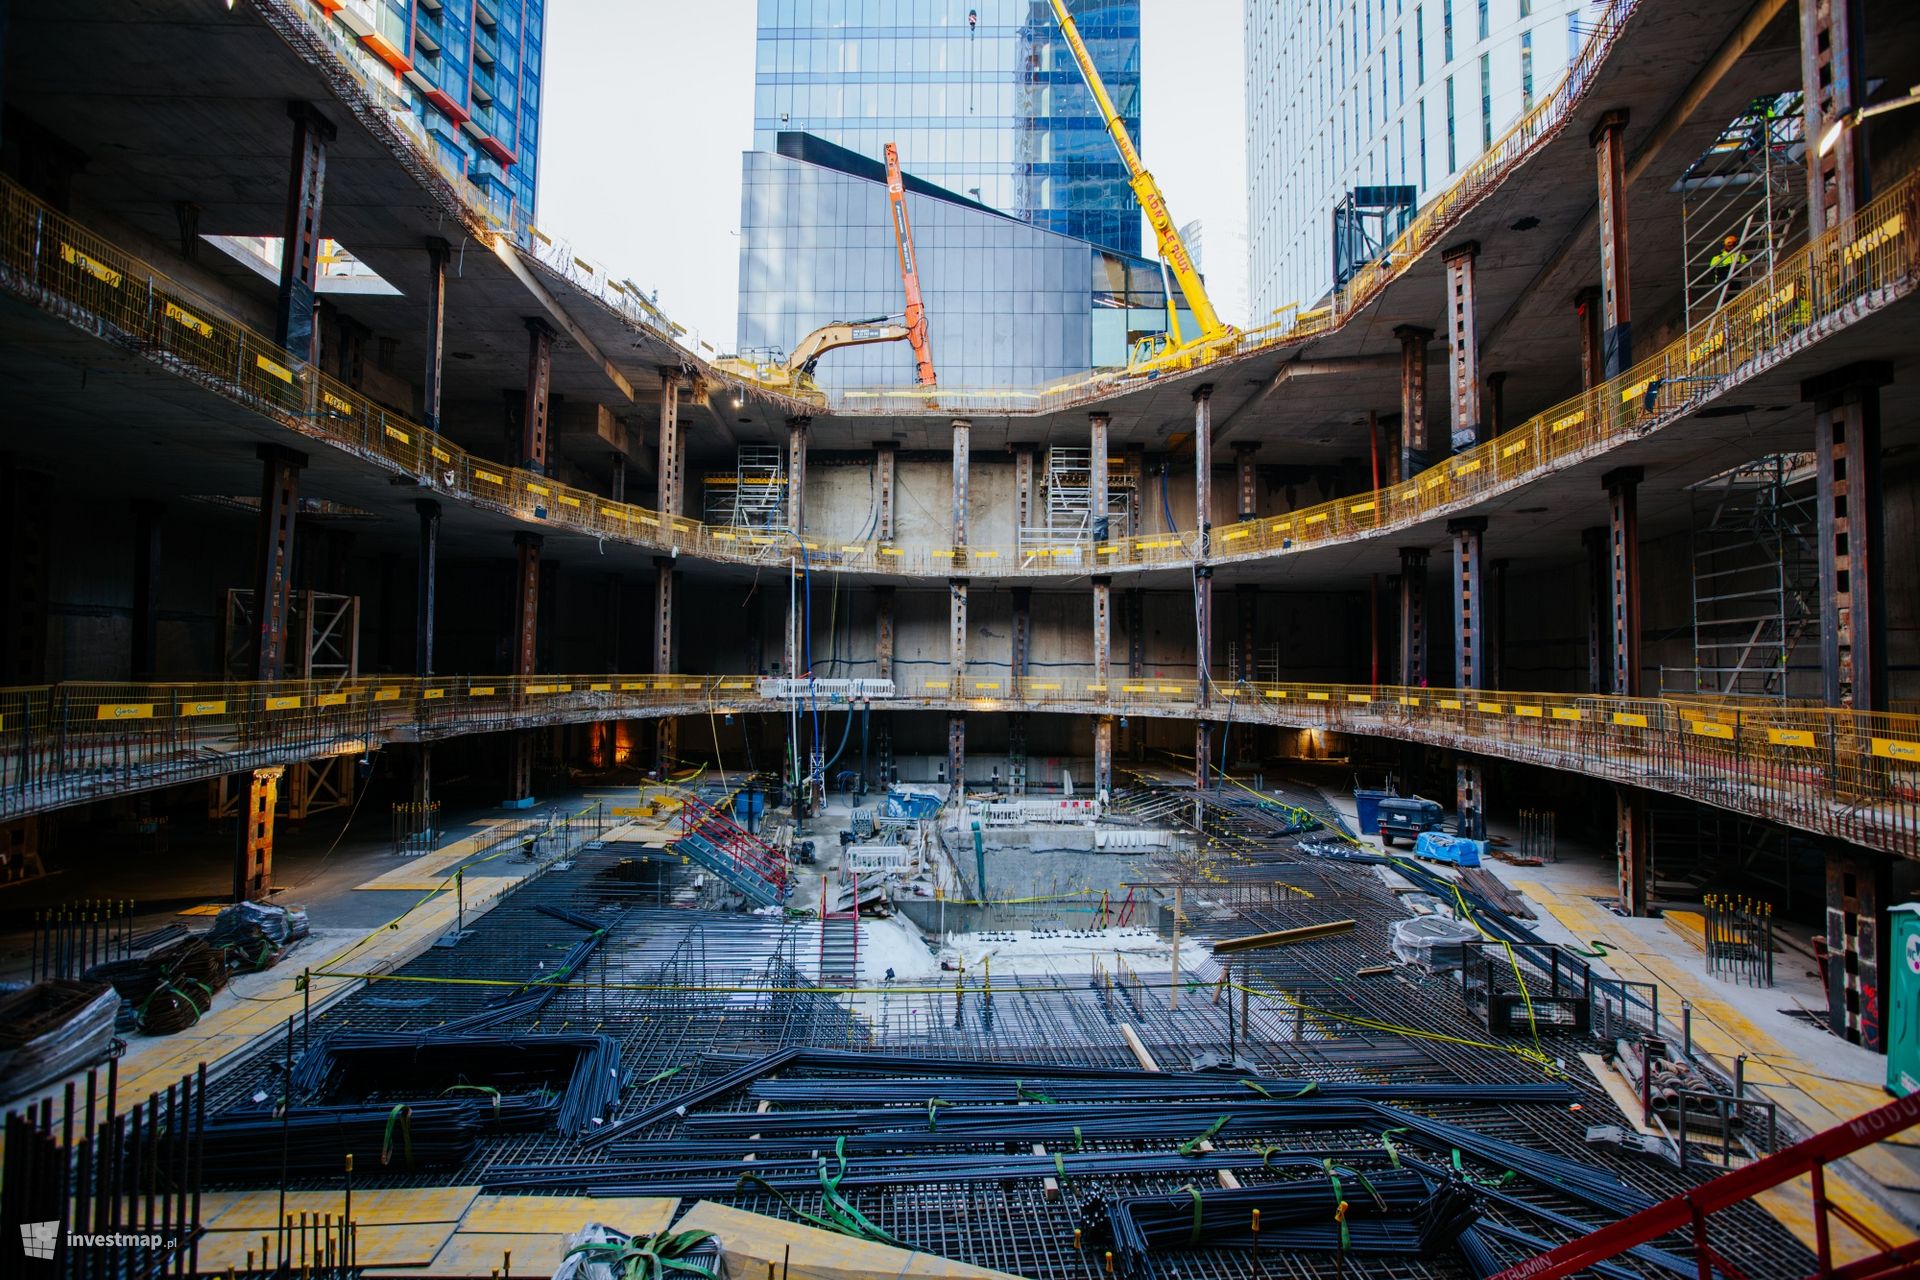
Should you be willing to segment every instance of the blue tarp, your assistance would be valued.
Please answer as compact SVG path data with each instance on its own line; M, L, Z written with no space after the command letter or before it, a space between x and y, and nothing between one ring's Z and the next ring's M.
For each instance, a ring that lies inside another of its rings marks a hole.
M941 800L936 796L918 792L907 792L889 789L884 800L883 813L886 817L918 820L933 817L941 808Z
M1466 867L1478 867L1485 850L1485 842L1431 831L1418 834L1415 849L1416 857Z

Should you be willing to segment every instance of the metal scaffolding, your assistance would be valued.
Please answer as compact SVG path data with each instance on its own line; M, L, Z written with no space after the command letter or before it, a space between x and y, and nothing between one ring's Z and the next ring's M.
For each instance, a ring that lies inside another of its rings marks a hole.
M732 473L709 473L704 479L704 519L705 524L737 528L771 529L787 527L787 479L784 452L779 446L743 445L737 451L736 470Z
M1085 446L1048 446L1043 481L1044 494L1043 524L1018 530L1022 548L1077 545L1091 540L1094 533L1092 502L1092 452ZM1108 458L1107 541L1116 541L1133 535L1134 498L1139 486L1139 476L1126 462Z
M1783 700L1819 696L1819 588L1816 495L1812 453L1770 455L1718 475L1693 488L1692 581L1694 667L1662 669L1662 691Z
M307 590L291 593L288 630L298 645L284 678L309 682L315 696L336 692L358 677L360 597ZM298 821L313 814L351 807L354 798L356 757L348 753L289 765L281 793L284 817ZM228 676L246 680L252 668L249 645L254 632L254 591L234 588L228 592L225 655ZM209 816L217 819L239 814L240 794L233 776L223 775L210 782Z
M1804 119L1799 92L1754 99L1743 112L1727 124L1680 181L1686 280L1685 302L1688 327L1718 308L1731 296L1771 273L1779 259L1805 239Z

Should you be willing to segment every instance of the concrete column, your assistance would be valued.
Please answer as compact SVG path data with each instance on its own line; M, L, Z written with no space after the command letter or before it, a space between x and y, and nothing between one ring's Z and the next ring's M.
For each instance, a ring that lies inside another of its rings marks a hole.
M810 417L802 415L788 418L787 483L787 514L789 527L797 537L805 537L805 494L807 463L807 434L811 421Z
M1837 1035L1876 1052L1885 1052L1889 967L1903 960L1890 954L1891 857L1883 853L1834 842L1826 847L1826 905L1827 979L1830 1029Z
M1031 635L1031 603L1032 591L1030 587L1016 586L1010 592L1012 605L1010 647L1010 676L1014 689L1018 690L1018 683L1029 676Z
M1258 584L1241 582L1236 589L1236 610L1239 633L1236 670L1232 674L1236 680L1251 682L1257 679L1256 668Z
M416 582L415 674L423 678L433 674L436 609L438 536L442 509L437 501L422 499L415 502L419 525Z
M1821 630L1824 699L1828 706L1878 712L1888 710L1886 631L1883 583L1884 541L1881 481L1881 418L1879 388L1891 380L1890 366L1876 362L1851 365L1803 384L1802 399L1814 403L1817 501L1820 546Z
M1401 343L1401 450L1400 471L1402 479L1409 479L1427 467L1430 457L1430 442L1425 409L1426 371L1429 344L1434 330L1417 326L1402 325L1395 328L1394 333Z
M1258 441L1244 441L1234 443L1233 450L1235 458L1237 499L1236 508L1236 519L1242 523L1257 519L1257 484L1254 458L1260 447Z
M1109 441L1110 415L1103 413L1089 414L1089 474L1090 536L1096 547L1109 541L1111 532L1109 526Z
M534 674L536 669L540 591L540 551L543 540L539 533L521 532L515 534L516 570L514 676L524 677ZM535 804L531 783L532 761L535 737L532 731L522 730L509 734L508 794L503 807L528 808Z
M679 395L681 379L676 371L662 374L662 397L659 415L656 494L657 509L669 523L684 513L684 494L681 487L681 478L684 474L682 441L678 419ZM661 533L672 541L670 524Z
M1472 448L1483 440L1474 295L1478 244L1470 241L1443 251L1447 285L1451 452L1456 454Z
M1114 717L1102 715L1096 718L1094 725L1093 789L1097 801L1104 805L1111 793L1114 741Z
M1626 168L1624 133L1629 114L1622 109L1606 112L1590 135L1597 165L1601 280L1600 291L1604 376L1609 379L1619 375L1632 365L1631 319L1627 233L1628 224Z
M153 680L158 674L157 636L158 604L162 566L162 526L165 504L149 500L136 500L133 504L135 519L135 549L133 570L132 645L130 671L134 680Z
M1203 385L1193 393L1194 413L1195 487L1195 558L1204 561L1211 554L1211 460L1212 434L1210 404L1211 385Z
M250 646L253 654L252 677L257 680L278 680L284 675L286 634L294 559L294 540L298 501L298 474L307 464L307 455L275 445L259 445L256 452L263 464L262 488L253 579L255 632Z
M951 515L952 545L956 552L955 563L962 562L968 539L969 468L970 462L970 421L965 419L953 419L952 424L952 507Z
M1616 785L1614 789L1616 805L1616 858L1619 907L1629 916L1642 917L1648 914L1650 824L1644 794L1632 788Z
M888 585L874 586L876 627L875 638L875 656L876 678L883 680L892 680L895 654L895 587Z
M1589 390L1606 380L1601 300L1598 286L1586 286L1574 295L1573 304L1580 332L1582 390Z
M883 544L890 544L895 538L895 515L897 444L893 441L875 441L875 484L878 506L877 529L877 541Z
M1644 476L1640 467L1624 467L1608 472L1602 479L1609 503L1608 556L1611 685L1614 693L1624 697L1641 697L1641 622L1637 503L1637 486Z
M1423 547L1404 547L1400 549L1401 571L1399 578L1399 684L1409 687L1422 687L1428 682L1428 653L1425 611L1428 549Z
M548 466L549 414L553 331L544 320L529 316L525 321L529 334L528 363L520 425L520 465L529 471L544 474Z
M1015 547L1020 548L1027 531L1035 527L1034 504L1036 481L1036 446L1030 443L1019 443L1011 446L1015 461Z
M1864 105L1868 84L1864 63L1865 43L1861 0L1800 0L1801 44L1810 238L1848 219L1870 199L1870 173L1865 132L1856 125L1843 124L1824 156L1818 145L1830 128Z
M674 595L676 583L673 557L660 556L654 558L656 577L656 605L655 612L653 669L655 676L672 674L675 667ZM672 716L663 716L656 721L656 767L661 778L665 779L677 764L677 720Z
M1608 655L1611 641L1611 613L1612 591L1609 563L1610 530L1602 525L1583 529L1581 536L1585 558L1588 593L1588 664L1589 692L1605 696L1613 691L1612 679L1613 667Z
M424 300L426 309L425 362L422 397L424 426L437 433L441 428L442 393L445 347L446 273L452 247L443 238L429 237L426 243L428 269Z
M1455 653L1455 687L1462 689L1485 689L1484 618L1482 536L1488 525L1486 517L1463 517L1449 520L1446 528L1453 540L1454 578L1452 597Z
M335 128L307 103L293 102L287 108L294 127L283 227L283 249L276 309L276 342L301 361L316 359L315 307L321 245L327 144L335 138Z

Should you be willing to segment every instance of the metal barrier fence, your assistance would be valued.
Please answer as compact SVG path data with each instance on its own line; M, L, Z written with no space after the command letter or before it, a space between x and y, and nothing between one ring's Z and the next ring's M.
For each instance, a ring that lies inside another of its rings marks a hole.
M296 358L189 290L5 181L0 181L0 284L288 427L405 475L430 491L533 524L726 562L775 565L803 558L815 568L888 573L993 577L1074 574L1192 563L1201 550L1190 530L1050 546L948 547L809 540L787 531L734 529L654 512L476 456ZM1259 558L1394 531L1459 509L1660 427L1702 400L1819 337L1834 322L1920 278L1920 173L1900 181L1842 225L1811 242L1675 342L1620 376L1538 415L1513 430L1385 489L1213 529L1207 558L1219 561Z
M1702 698L1639 698L1302 683L1209 683L1203 708L1195 678L1157 677L1100 682L1063 677L947 677L898 684L895 696L869 705L976 711L1040 710L1261 723L1424 742L1637 784L1883 850L1920 856L1920 716ZM116 794L335 754L366 752L383 743L631 716L782 709L787 702L762 698L750 676L539 675L361 679L334 688L314 682L165 684L72 684L0 690L0 818Z

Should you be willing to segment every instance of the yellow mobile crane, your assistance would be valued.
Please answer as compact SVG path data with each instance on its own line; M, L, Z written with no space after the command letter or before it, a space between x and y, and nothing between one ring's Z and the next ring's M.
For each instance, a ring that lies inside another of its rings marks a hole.
M1173 314L1175 305L1169 295L1169 333L1136 342L1128 364L1129 373L1148 373L1188 367L1213 359L1220 349L1240 337L1237 329L1220 322L1190 256L1168 212L1163 194L1143 163L1109 95L1064 0L1050 0L1056 19L1128 171L1133 191L1154 232L1161 259L1170 270L1200 331L1191 341L1183 341Z

